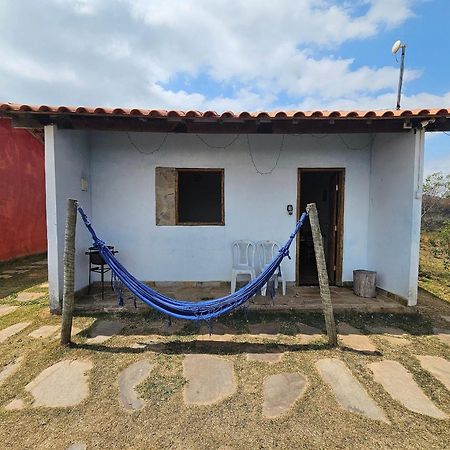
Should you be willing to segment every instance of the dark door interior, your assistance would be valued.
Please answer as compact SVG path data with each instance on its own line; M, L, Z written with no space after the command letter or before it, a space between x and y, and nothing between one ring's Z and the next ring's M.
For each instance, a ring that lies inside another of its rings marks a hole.
M338 170L313 170L301 169L299 173L299 181L300 211L305 211L307 203L316 203L318 211L330 284L336 284L336 273L338 254L339 220L340 209L339 200L339 190L341 186L342 172ZM299 285L318 285L318 280L312 234L309 221L306 222L300 233L300 240L297 266L298 270L297 281Z

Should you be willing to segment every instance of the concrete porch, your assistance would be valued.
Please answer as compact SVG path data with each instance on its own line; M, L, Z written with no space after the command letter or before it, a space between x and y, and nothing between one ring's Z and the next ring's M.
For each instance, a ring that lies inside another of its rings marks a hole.
M255 296L249 304L251 310L277 311L292 310L310 312L322 312L322 306L318 286L288 286L286 296L282 296L279 289L272 305L270 296L264 297L260 295ZM331 293L334 311L350 311L366 313L384 312L391 313L415 313L415 307L406 307L396 300L383 293L378 293L376 298L363 298L356 296L350 288L331 286ZM229 286L225 283L178 283L168 282L166 283L148 283L151 287L166 295L178 299L191 299L195 301L216 298L229 294ZM117 303L117 296L111 289L110 284L105 282L104 300L102 300L100 283L92 284L90 293L81 293L76 296L75 310L79 312L112 311L120 310ZM137 309L134 306L133 298L129 291L125 291L125 311L143 313L149 309L142 301L136 301Z

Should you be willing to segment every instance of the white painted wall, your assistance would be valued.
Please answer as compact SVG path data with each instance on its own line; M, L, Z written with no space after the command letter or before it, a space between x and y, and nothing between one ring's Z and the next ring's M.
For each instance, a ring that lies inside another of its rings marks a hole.
M67 198L78 199L89 213L91 212L90 192L81 192L81 176L90 179L90 153L87 133L80 131L66 131L59 130L54 126L45 126L46 199L47 219L48 259L50 303L50 309L54 312L60 311L63 289L63 257ZM90 245L90 240L84 231L84 226L77 217L76 247L75 288L77 290L87 285L88 274L87 257L83 254Z
M92 221L100 237L118 247L120 260L140 279L161 281L230 280L231 242L238 239L273 239L284 243L294 226L296 215L289 216L286 211L287 204L297 205L297 168L330 167L345 168L345 205L352 206L345 209L344 222L344 252L343 281L351 281L353 269L367 266L367 238L369 214L370 135L342 135L348 146L363 150L350 150L339 136L286 136L285 143L277 168L269 175L259 175L252 164L245 135L239 137L234 144L225 149L210 149L194 135L170 134L163 148L153 155L142 154L131 145L126 133L116 132L90 132L91 170ZM155 226L155 170L156 166L201 168L206 167L225 168L225 226ZM272 167L277 157L281 140L281 135L251 135L250 140L255 162L260 170L265 171ZM141 151L149 153L161 143L165 134L130 133L132 140ZM209 144L218 146L230 143L235 136L223 135L202 135ZM295 244L291 249L292 260L285 263L285 271L288 280L295 281Z
M412 131L406 135L385 134L377 136L372 149L370 204L368 246L368 268L378 271L378 284L381 288L407 299L409 305L415 305L417 301L417 293L420 235L422 177L423 177L423 131L418 131L415 135Z

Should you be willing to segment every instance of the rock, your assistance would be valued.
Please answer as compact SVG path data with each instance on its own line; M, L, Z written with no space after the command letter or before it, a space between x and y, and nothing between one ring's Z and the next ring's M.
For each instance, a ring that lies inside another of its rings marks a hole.
M436 336L441 342L445 344L450 345L450 331L449 329L441 328L434 328L434 333Z
M248 353L247 352L246 357L248 361L252 361L265 362L270 364L275 363L281 361L283 354L284 353Z
M302 396L306 390L307 385L307 381L306 377L298 373L279 373L281 374L272 375L264 380L263 393L264 397L262 413L265 418L274 418L284 414L291 408L298 398Z
M441 318L447 322L449 322L450 324L450 316L442 315L441 314Z
M340 339L345 346L354 350L367 353L376 353L377 349L369 338L369 337L362 334L359 330L344 322L338 323L338 331Z
M89 387L86 372L92 369L93 365L90 360L63 360L44 370L32 381L25 388L35 398L31 406L36 407L42 406L49 407L68 407L77 405L87 397L89 393Z
M140 410L145 404L142 398L139 397L135 388L148 377L154 366L154 364L147 360L142 360L131 365L122 371L119 377L119 399L126 410Z
M337 400L343 408L351 412L361 414L371 419L377 420L389 423L382 409L377 405L364 388L354 376L343 362L334 358L322 359L316 362L316 366L322 379L330 386Z
M307 344L320 339L324 336L321 330L303 323L299 323L299 327L300 333L295 336L302 342L302 343Z
M45 295L41 292L21 292L17 295L16 299L17 301L22 302L27 302L32 301L44 296Z
M90 338L87 339L87 343L92 344L98 344L103 343L110 339L114 335L119 333L123 329L125 325L123 323L116 321L106 321L100 320L96 321L90 333Z
M40 288L44 288L42 289L49 288L49 284L48 281L43 283L42 283L39 285L37 286Z
M0 316L3 316L11 313L17 309L18 307L19 306L5 305L0 305Z
M12 275L4 274L0 274L0 279L7 279L12 278Z
M9 411L20 410L24 409L25 405L23 400L17 398L12 400L4 406L4 409Z
M4 343L7 339L16 334L20 332L29 326L32 322L21 322L10 326L4 329L0 330L0 343Z
M0 372L0 385L2 385L8 377L14 374L19 368L24 359L22 355L16 358L16 359L5 366L3 368Z
M420 355L415 357L417 357L422 367L429 372L443 384L450 392L450 361L438 356L430 356Z
M448 416L436 407L415 382L411 374L397 361L387 360L382 361L369 364L369 368L373 371L375 381L381 384L393 399L399 402L404 406L411 411L438 419L444 419Z
M45 325L30 333L29 336L37 339L42 338L48 338L55 334L59 329L60 331L60 325Z
M234 377L233 363L224 359L215 356L196 354L186 356L183 362L183 372L187 382L184 388L184 400L187 405L206 405L218 402L234 394L236 390L236 383Z

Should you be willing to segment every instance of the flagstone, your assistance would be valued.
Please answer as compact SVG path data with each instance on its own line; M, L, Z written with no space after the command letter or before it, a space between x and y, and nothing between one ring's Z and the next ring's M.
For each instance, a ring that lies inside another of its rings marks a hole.
M13 270L6 270L2 272L2 274L13 275L20 274L26 272L26 270L15 269Z
M49 288L49 285L48 281L43 283L42 283L37 286L40 288Z
M283 353L247 353L246 356L247 360L250 361L265 362L270 364L275 363L281 361L282 357L283 357Z
M4 274L0 274L0 279L7 279L12 278L12 275Z
M423 392L414 380L410 372L396 361L390 360L381 361L369 364L369 367L372 371L376 382L380 383L393 399L399 402L405 407L411 411L439 419L444 419L448 416L439 409L433 403Z
M0 316L3 316L9 314L14 311L18 308L18 306L8 305L0 305Z
M17 334L29 326L32 322L28 321L26 322L21 322L10 326L4 329L0 330L0 343L4 343L7 339L16 334Z
M78 442L74 443L67 448L67 450L86 450L87 448L86 444L81 442Z
M0 385L2 385L8 377L14 374L19 368L23 360L23 356L18 356L15 360L4 366L2 370L0 372Z
M280 328L280 324L276 322L262 322L264 323L249 324L248 327L252 336L267 339L277 339L277 335L279 334Z
M25 302L32 301L44 296L45 295L41 292L19 292L16 298L17 301L21 302Z
M47 260L39 260L41 261L36 261L30 264L34 266L35 265L41 266L49 264L47 262Z
M321 339L324 335L320 329L313 327L303 323L299 323L299 329L300 333L296 334L296 338L300 339L301 343L308 344L314 341Z
M99 344L105 342L115 335L119 333L123 329L125 325L118 321L109 321L99 320L95 322L95 323L90 333L90 338L87 339L87 343L92 344Z
M208 341L229 342L234 339L235 335L232 330L228 327L222 324L215 324L212 329L210 335L210 331L208 327L204 326L201 327L197 336L197 341Z
M144 401L138 394L135 388L147 378L154 367L154 364L148 360L143 360L132 364L122 371L119 377L119 399L126 410L138 410L144 407Z
M186 355L183 364L183 370L184 376L187 380L187 384L184 387L184 400L187 405L206 405L218 402L234 394L237 388L234 375L233 363L219 357L200 354L193 354L191 355Z
M441 314L441 318L447 322L449 322L450 324L450 316L442 315Z
M24 409L25 405L24 401L21 399L20 399L17 398L12 400L4 406L4 409L9 411L20 410Z
M37 339L42 338L48 338L55 334L60 328L60 325L44 325L30 333L29 336Z
M43 371L32 381L24 388L35 398L31 406L36 407L42 406L49 407L68 407L77 405L87 397L89 393L89 387L86 372L92 369L93 365L91 361L87 359L81 360L63 360L49 367Z
M441 357L436 356L416 355L422 367L429 372L443 384L450 392L450 361L445 359Z
M307 385L307 380L305 376L299 373L281 373L279 374L271 375L264 380L263 391L264 398L262 412L263 416L267 418L273 418L278 417L286 413L303 394L305 393Z
M342 407L350 412L364 415L369 418L389 423L389 422L383 411L369 395L365 389L361 384L353 375L344 363L338 359L331 358L323 359L316 362L316 366L322 379L330 386L337 400Z
M445 344L450 345L450 330L448 329L435 327L433 330L435 335L441 342Z
M370 353L374 353L378 351L368 336L362 334L358 329L353 327L347 323L342 322L338 324L338 331L340 339L345 347L358 351Z

